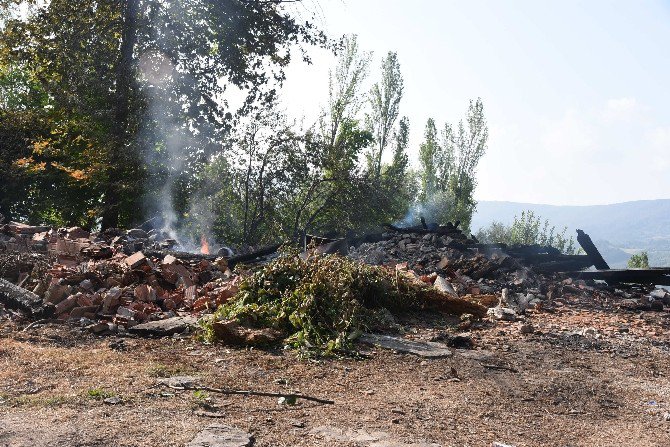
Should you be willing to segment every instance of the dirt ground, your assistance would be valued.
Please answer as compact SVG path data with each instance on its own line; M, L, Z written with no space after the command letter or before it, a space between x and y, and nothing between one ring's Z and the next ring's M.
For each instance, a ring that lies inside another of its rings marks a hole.
M366 347L369 359L299 360L292 351L259 351L205 345L192 338L145 339L97 337L60 324L24 330L13 322L0 323L0 446L185 446L203 427L218 421L253 433L256 446L400 446L404 445L489 446L493 441L516 446L670 446L670 312L647 312L566 302L528 316L536 332L522 335L519 323L485 323L469 332L476 349L455 349L453 358L429 359ZM299 393L335 400L332 406L298 400L295 406L280 405L274 397L216 395L211 392L179 391L156 385L159 378L175 375L198 376L203 384L213 387ZM402 321L406 338L439 340L456 331L457 320L415 314ZM122 401L114 406L104 402L102 398L116 396ZM332 432L349 434L332 437Z

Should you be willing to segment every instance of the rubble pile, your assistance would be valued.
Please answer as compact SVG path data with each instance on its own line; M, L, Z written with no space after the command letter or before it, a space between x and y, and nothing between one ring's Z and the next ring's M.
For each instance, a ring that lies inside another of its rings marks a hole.
M100 259L109 258L117 251L121 251L127 254L131 254L139 250L168 250L177 247L178 242L163 231L155 229L146 230L139 228L127 230L109 229L99 233L91 233L79 227L75 227L55 229L42 226L32 226L14 222L10 222L0 226L0 251L4 250L22 252L55 253L77 255L83 253L93 258Z
M76 323L98 333L115 333L146 329L146 324L170 320L174 322L212 312L236 294L243 278L230 270L234 264L275 255L278 245L235 257L226 247L217 255L171 251L178 243L162 231L139 228L127 230L112 229L92 234L79 227L57 229L11 222L0 226L0 317L26 314L33 319L54 319ZM574 300L639 310L661 311L670 306L670 292L655 287L653 280L640 283L598 280L598 275L611 278L647 275L652 279L667 278L665 270L576 272L560 273L559 268L592 265L587 255L565 256L548 247L507 247L501 244L482 244L466 236L453 224L427 227L424 222L423 227L399 228L387 225L388 231L350 245L347 240L323 241L324 253L345 247L349 257L367 264L384 266L431 286L443 296L451 296L455 304L473 303L487 308L493 320L519 321L528 310L550 308L559 300Z
M639 311L650 310L661 311L670 306L670 292L650 284L607 283L599 280L574 278L564 273L546 273L547 265L556 263L556 259L582 263L583 255L573 257L552 253L539 247L506 247L501 244L481 244L456 232L444 235L423 230L415 232L404 230L385 233L381 241L363 244L350 248L349 256L369 264L390 266L400 270L412 272L424 281L432 284L438 289L454 296L474 298L490 296L498 297L482 301L494 304L488 313L497 320L515 320L521 318L526 310L550 306L552 302L568 296L572 299L582 298L592 303L613 304ZM540 259L539 264L532 264L534 259Z
M236 294L239 280L228 267L227 257L211 256L184 253L180 257L165 250L175 246L176 241L166 238L164 233L139 229L106 231L92 234L78 227L57 230L11 222L0 227L0 277L6 287L16 285L17 289L5 292L14 296L0 301L0 312L7 314L12 306L34 317L54 318L88 326L95 332L121 332L143 323L211 311Z

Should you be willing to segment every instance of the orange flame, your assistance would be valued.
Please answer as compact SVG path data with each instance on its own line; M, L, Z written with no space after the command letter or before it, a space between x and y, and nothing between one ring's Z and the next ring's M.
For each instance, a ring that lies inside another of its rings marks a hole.
M200 252L203 254L210 254L210 251L208 242L206 236L203 234L201 237L201 248Z

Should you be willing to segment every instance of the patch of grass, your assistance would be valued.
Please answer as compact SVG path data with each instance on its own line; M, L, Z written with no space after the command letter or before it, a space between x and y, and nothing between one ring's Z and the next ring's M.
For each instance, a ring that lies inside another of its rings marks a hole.
M78 403L80 398L76 396L70 395L37 396L33 395L22 395L15 398L6 400L7 403L14 407L57 407L74 404Z
M45 405L51 407L57 407L65 405L73 402L73 398L70 396L65 396L60 395L56 396L52 396L45 399L44 402Z
M103 389L99 388L94 388L87 390L87 397L96 400L103 400L108 398L113 397L116 395L114 392L107 391Z
M285 344L298 349L302 355L328 355L354 351L354 340L362 331L381 323L382 308L394 311L420 307L424 288L405 275L381 267L371 266L337 255L315 255L302 259L294 253L288 253L273 261L243 281L236 296L218 309L210 320L204 322L204 339L215 342L216 336L212 325L214 321L235 320L243 326L255 328L273 328L286 335Z
M198 400L203 401L209 398L209 396L207 392L203 390L197 390L193 392L193 396Z
M160 364L150 366L148 369L148 375L152 377L159 378L166 378L176 374L180 370Z
M194 410L197 409L203 409L207 411L211 411L216 408L211 404L211 399L210 395L206 391L202 390L195 390L193 393L193 400L191 406Z
M147 373L150 377L159 378L166 378L178 375L187 375L195 372L192 370L193 369L178 365L169 366L162 364L153 364L147 369Z

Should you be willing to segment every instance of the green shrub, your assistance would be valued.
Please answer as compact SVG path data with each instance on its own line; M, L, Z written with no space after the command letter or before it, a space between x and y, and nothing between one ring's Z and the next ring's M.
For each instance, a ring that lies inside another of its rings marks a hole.
M628 262L628 268L639 269L648 269L649 267L648 252L644 251L637 254L632 255Z
M205 337L212 341L216 338L211 324L215 321L235 320L245 327L275 329L286 335L286 344L299 349L304 354L329 354L353 350L353 341L360 332L383 321L382 307L391 311L418 307L422 299L421 294L425 287L405 275L380 267L366 265L350 259L335 255L316 255L303 259L293 254L285 254L244 280L237 295L230 301L219 308L205 327Z
M522 211L521 216L515 216L513 224L509 226L499 222L493 222L489 227L480 229L476 235L477 239L484 243L504 243L508 245L532 245L534 244L553 247L565 254L571 255L579 253L573 238L566 236L567 227L565 227L559 232L545 218L544 222L540 216L536 216L532 210Z

